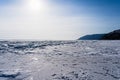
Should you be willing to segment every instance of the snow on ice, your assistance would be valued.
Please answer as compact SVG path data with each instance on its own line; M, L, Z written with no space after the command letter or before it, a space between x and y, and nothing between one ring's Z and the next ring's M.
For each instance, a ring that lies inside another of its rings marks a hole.
M0 80L120 80L120 41L0 41Z

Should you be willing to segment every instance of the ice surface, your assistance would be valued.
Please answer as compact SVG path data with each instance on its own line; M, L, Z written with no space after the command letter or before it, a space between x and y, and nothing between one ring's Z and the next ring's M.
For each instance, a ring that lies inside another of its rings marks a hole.
M0 41L0 80L120 80L120 41Z

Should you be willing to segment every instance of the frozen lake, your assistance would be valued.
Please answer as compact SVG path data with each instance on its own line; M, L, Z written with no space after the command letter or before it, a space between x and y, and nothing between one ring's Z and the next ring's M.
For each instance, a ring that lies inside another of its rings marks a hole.
M120 80L120 41L0 41L0 80Z

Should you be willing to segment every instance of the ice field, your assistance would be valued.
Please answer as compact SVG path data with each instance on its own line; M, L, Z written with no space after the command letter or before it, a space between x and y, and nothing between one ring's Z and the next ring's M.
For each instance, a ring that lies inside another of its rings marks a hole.
M120 80L120 42L119 40L117 41L0 41L0 80Z

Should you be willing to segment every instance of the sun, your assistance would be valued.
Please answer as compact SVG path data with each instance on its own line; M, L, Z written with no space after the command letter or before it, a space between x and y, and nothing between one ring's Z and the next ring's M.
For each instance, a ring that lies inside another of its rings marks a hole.
M44 9L44 5L42 0L27 0L27 4L26 5L28 10L34 12L38 12Z

